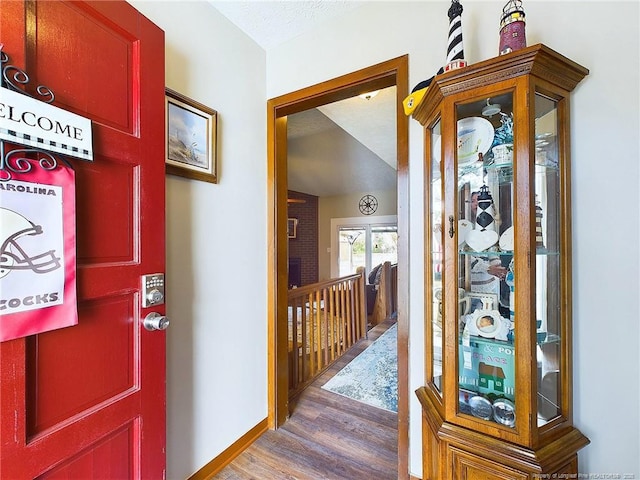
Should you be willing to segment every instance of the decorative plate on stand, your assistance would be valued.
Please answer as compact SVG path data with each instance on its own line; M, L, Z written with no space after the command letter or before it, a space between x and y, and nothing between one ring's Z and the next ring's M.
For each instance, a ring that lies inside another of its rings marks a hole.
M458 166L463 166L471 164L479 160L479 154L486 155L493 141L495 130L491 122L481 117L469 117L457 121L458 155Z

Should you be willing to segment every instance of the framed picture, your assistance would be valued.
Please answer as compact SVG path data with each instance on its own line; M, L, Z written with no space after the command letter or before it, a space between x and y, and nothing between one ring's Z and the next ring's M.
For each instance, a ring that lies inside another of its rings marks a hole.
M287 231L288 238L293 239L297 238L297 229L298 219L296 218L288 218Z
M210 108L172 90L167 88L165 92L166 108L166 173L217 184L217 112Z
M467 296L470 300L470 304L469 313L472 313L477 310L483 309L483 299L484 299L492 304L488 308L492 310L497 310L499 306L499 299L497 294L487 293L471 292L467 292Z

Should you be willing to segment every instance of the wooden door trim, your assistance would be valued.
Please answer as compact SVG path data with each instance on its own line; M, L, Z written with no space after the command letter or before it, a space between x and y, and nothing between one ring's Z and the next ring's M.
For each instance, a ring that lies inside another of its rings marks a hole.
M268 413L269 427L275 429L287 419L288 411L287 331L277 331L277 317L286 318L287 270L287 200L286 124L288 115L378 89L396 85L398 240L398 471L398 479L409 479L408 454L409 447L408 322L408 274L409 258L408 223L409 219L408 206L408 120L403 111L402 101L408 94L408 54L309 87L268 100L267 107L267 196L268 217L267 284L268 301L267 305L268 323Z

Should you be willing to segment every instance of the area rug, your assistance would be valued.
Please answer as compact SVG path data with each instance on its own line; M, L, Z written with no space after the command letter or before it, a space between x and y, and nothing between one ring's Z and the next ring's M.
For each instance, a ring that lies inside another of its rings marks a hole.
M397 412L397 324L394 324L369 346L326 383L321 388L388 411Z

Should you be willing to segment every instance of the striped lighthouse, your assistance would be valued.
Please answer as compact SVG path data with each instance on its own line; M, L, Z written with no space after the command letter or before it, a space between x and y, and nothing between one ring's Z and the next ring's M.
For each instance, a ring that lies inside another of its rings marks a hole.
M479 231L491 230L496 231L495 217L495 213L492 196L487 185L482 185L477 198L478 204L477 213L476 211L475 229Z
M467 66L467 63L464 59L464 55L461 18L463 8L458 0L452 0L452 3L448 11L448 15L450 23L448 39L446 65L444 70L447 71Z
M536 246L537 249L544 249L545 247L544 242L542 222L543 224L543 210L540 206L538 200L536 200L535 209Z

